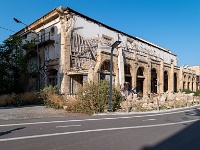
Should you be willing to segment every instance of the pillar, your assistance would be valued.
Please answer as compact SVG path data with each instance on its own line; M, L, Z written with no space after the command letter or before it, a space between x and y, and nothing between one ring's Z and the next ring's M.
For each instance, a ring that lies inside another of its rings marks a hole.
M183 91L184 87L183 86L183 81L184 83L183 78L183 66L180 67L179 75L179 79L178 84L179 82L178 86L179 84L178 89L181 91Z
M174 92L174 62L175 61L171 60L171 64L170 73L169 77L170 77L168 81L169 91L170 92Z
M151 59L149 55L147 55L147 61L148 63L146 69L145 67L146 72L145 79L147 83L145 84L147 85L143 85L147 87L146 91L146 95L148 95L148 93L151 93L151 67L152 69Z
M61 13L60 15L61 31L61 49L60 53L59 70L59 75L60 93L65 94L70 94L70 76L67 75L67 72L70 68L70 45L71 31L69 30L70 26L70 23L69 23L71 20L69 14L68 15L68 22L66 19L67 17L63 14L65 13Z
M124 68L124 62L123 51L121 47L119 48L118 49L118 63L119 77L119 84L123 87L125 81Z
M162 59L160 63L159 77L159 90L157 90L161 93L165 92L163 91L164 89L164 62Z

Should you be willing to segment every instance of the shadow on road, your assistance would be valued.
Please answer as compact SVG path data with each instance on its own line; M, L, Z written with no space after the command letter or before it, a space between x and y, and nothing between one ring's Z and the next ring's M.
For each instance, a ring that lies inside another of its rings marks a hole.
M24 129L26 127L20 127L22 128L18 128L7 131L4 132L0 132L0 136L7 135L5 134L10 134L11 132Z
M200 150L200 121L198 121L191 124L189 123L184 123L184 125L188 125L189 126L185 128L181 131L168 138L161 142L156 145L152 146L146 146L141 149L144 150ZM200 112L197 108L193 113L190 112L186 112L186 115L200 116Z

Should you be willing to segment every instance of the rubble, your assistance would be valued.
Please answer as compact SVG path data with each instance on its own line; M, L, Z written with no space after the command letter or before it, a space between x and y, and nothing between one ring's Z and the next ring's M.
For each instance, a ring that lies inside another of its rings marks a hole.
M153 93L149 94L151 96L145 96L141 98L141 97L136 94L129 94L121 104L122 110L123 111L127 111L127 108L129 112L132 111L142 111L159 110L176 108L187 107L195 105L200 104L200 96L194 96L194 93L191 93L187 94L184 92L173 93L166 91L168 92L160 93L162 94L157 94ZM127 102L128 100L128 104Z

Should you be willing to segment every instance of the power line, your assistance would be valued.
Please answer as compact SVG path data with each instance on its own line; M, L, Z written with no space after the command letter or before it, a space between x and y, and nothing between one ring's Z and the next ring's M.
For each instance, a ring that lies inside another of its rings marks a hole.
M0 27L1 28L5 30L12 31L10 32L15 32L15 31L2 27Z

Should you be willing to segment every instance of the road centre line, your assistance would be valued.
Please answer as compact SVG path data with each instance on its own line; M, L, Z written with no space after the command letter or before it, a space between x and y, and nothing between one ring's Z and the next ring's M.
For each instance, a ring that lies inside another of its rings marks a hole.
M82 126L80 125L70 125L66 126L56 126L56 128L62 128L69 127L73 127Z
M31 125L44 124L59 123L75 122L79 122L92 121L110 120L125 119L138 118L149 117L158 116L170 114L175 114L185 112L193 111L196 109L191 109L187 110L179 111L175 112L161 113L148 115L136 116L130 116L122 117L104 118L90 119L76 120L72 120L56 121L40 122L23 123L15 124L6 124L0 125L0 127L16 126Z
M197 119L193 120L184 121L173 123L160 124L152 125L136 126L123 127L113 128L96 129L90 130L74 131L71 132L57 133L48 134L36 135L29 136L17 137L10 138L0 139L0 142L13 141L17 140L30 139L44 137L49 137L63 135L77 134L82 133L98 132L107 131L121 130L132 129L147 128L154 127L167 126L181 124L187 123L191 123L197 121L199 121L200 119Z
M145 121L155 121L157 119L145 119L147 120L142 120Z

